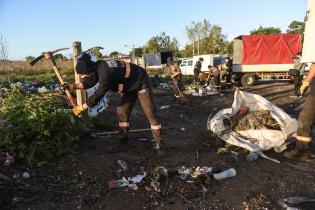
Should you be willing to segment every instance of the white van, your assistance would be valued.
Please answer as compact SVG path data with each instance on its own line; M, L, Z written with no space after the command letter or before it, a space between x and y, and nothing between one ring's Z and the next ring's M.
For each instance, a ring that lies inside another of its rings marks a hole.
M184 58L181 63L180 66L181 71L183 75L194 75L194 68L195 64L199 59L201 56L204 60L202 63L201 73L202 72L208 72L208 65L214 65L214 63L218 63L225 62L224 59L227 56L225 55L221 55L208 54L204 55L195 56L188 58Z

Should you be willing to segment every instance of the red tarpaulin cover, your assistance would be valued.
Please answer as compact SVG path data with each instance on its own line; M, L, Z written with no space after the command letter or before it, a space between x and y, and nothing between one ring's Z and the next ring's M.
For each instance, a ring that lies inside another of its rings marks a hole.
M242 43L243 48L242 57L242 64L248 65L253 64L291 64L294 62L292 57L294 57L297 53L301 51L301 34L273 34L269 35L242 35L243 45Z

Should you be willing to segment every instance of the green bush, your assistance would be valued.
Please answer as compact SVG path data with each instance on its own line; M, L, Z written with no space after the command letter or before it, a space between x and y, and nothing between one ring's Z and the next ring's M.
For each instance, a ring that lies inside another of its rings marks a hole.
M66 98L61 94L52 93L41 95L30 94L17 88L12 88L0 101L0 153L8 151L15 155L15 159L25 160L31 166L39 166L47 161L57 159L66 153L72 150L75 141L79 139L83 129L82 124L77 121L74 117L66 102Z

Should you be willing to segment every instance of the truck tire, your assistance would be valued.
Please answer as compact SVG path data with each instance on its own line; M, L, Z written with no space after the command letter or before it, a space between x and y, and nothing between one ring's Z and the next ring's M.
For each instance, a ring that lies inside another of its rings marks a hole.
M255 75L251 74L244 74L241 79L241 84L245 87L252 86L254 85L256 80Z

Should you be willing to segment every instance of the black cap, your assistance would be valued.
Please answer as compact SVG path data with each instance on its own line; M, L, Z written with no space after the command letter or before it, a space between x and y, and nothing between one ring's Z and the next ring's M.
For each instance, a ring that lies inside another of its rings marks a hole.
M75 69L78 74L88 74L94 71L95 69L96 63L91 60L91 56L87 53L83 53L76 57L77 63Z
M201 57L200 56L199 61L203 61L205 60Z

